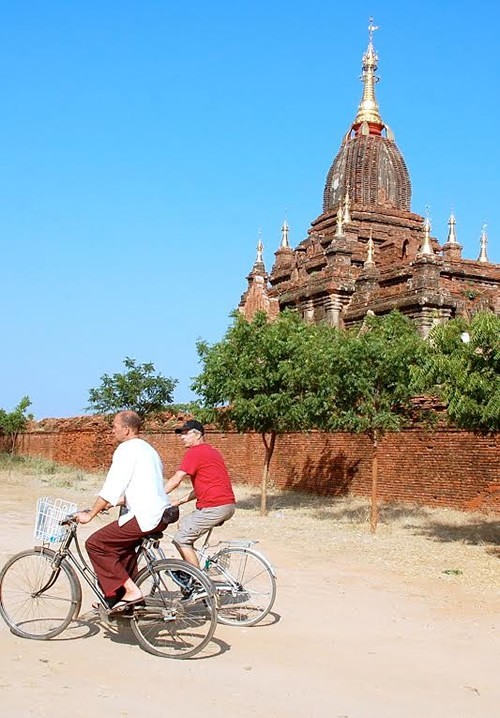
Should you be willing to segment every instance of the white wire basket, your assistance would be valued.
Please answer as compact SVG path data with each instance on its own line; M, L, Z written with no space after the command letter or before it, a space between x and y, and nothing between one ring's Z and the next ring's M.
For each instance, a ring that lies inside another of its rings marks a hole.
M67 527L59 525L61 521L78 510L75 503L59 499L55 499L48 497L38 498L37 505L34 538L44 543L51 543L60 542L64 537L67 531Z

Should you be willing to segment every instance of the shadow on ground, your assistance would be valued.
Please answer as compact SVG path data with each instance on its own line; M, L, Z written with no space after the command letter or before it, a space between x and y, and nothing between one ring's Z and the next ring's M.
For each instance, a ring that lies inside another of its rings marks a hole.
M438 542L454 542L478 546L484 546L489 554L500 558L500 520L488 518L485 514L484 519L478 518L476 514L468 520L468 515L464 512L462 521L456 523L436 518L436 511L432 508L413 505L392 503L380 503L378 525L398 524L410 532ZM319 496L295 491L285 491L274 493L271 489L267 498L268 515L280 517L281 512L289 514L306 510L317 520L364 526L370 521L370 504L368 500L358 497ZM238 510L256 512L260 510L260 493L256 493L238 502Z
M414 532L440 542L459 542L470 545L482 546L487 544L494 546L488 551L500 558L500 549L494 547L500 546L500 521L496 520L486 520L462 525L454 525L430 520L428 526L419 526L414 527Z

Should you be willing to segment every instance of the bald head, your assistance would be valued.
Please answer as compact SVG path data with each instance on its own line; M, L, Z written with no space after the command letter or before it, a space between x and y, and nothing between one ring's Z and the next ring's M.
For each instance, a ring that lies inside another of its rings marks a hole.
M137 435L141 429L142 421L140 417L135 411L125 410L117 413L114 420L114 424L129 430L130 434Z

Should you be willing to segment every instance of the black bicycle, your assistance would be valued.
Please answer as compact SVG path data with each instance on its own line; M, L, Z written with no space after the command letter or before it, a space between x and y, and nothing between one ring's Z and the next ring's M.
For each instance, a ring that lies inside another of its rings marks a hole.
M77 535L78 523L70 516L60 518L61 506L55 506L52 499L43 499L50 513L50 521L42 520L38 511L36 534L43 544L15 555L6 563L0 573L0 613L14 634L27 639L46 640L58 635L78 618L82 601L82 590L79 576L85 580L98 600L99 612L109 620L114 619L94 573L83 556ZM154 655L185 660L201 651L212 638L217 624L217 611L215 590L210 580L197 568L179 559L157 559L156 551L163 533L157 532L145 536L138 548L138 559L146 563L134 580L145 598L145 605L136 607L128 613L119 617L127 619L141 647ZM57 541L60 546L55 550L49 546Z

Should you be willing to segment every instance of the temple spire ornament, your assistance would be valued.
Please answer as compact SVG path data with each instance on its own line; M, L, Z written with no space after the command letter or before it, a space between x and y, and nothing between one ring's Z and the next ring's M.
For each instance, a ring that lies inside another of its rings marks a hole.
M369 42L368 47L363 56L362 72L361 79L364 85L362 98L352 128L357 129L367 122L366 129L373 129L373 125L378 126L379 134L383 125L375 95L375 85L378 81L376 74L378 59L373 43L373 33L379 28L373 24L373 18L370 18L370 23L368 27L369 33Z
M368 241L367 248L368 252L366 261L364 263L364 267L368 269L375 266L374 255L374 244L372 236L372 229L370 229L370 236Z
M343 225L343 213L342 208L340 205L337 212L337 221L335 237L342 237L344 236Z
M423 226L424 230L424 239L418 253L421 256L431 256L434 254L430 237L431 223L428 214L428 208L426 208L427 214L424 220Z
M453 245L458 245L458 242L456 234L456 221L453 211L449 217L448 224L449 229L446 243Z
M262 234L260 229L259 231L257 247L257 251L256 260L255 264L264 264L263 257L263 252L264 246L262 242Z
M251 277L262 276L266 276L266 271L264 262L263 255L264 246L262 242L262 233L259 229L256 257L255 261L249 276Z
M489 261L487 254L487 244L488 240L486 230L487 225L484 222L482 230L480 241L480 253L477 261L483 263L488 263Z
M288 238L289 228L287 221L285 219L282 226L281 231L282 235L281 242L281 248L285 248L287 249L290 247Z
M349 195L349 190L347 187L346 194L344 199L343 208L343 223L346 224L351 223L352 219L351 218L350 209L351 203Z

